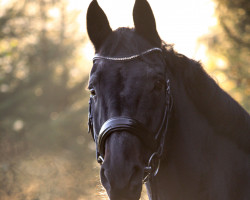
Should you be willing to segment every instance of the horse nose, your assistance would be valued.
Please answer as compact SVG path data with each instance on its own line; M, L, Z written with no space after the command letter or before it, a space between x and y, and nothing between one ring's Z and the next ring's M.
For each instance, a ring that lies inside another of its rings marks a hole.
M102 183L106 190L111 200L139 200L142 187L143 172L144 174L143 162L141 158L141 150L142 148L139 140L137 137L125 132L121 132L117 134L113 133L107 140L105 146L105 157L101 170L100 174Z
M107 191L111 200L131 200L135 199L137 200L139 199L142 187L142 176L143 174L140 166L135 165L131 167L115 165L115 168L110 168L107 164L103 164L101 168L101 181L103 185Z

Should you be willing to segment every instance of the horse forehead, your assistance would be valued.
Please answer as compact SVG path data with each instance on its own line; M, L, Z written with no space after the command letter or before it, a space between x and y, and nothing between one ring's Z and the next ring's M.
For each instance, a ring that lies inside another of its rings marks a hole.
M155 67L151 66L147 63L142 61L120 62L112 61L103 61L101 67L100 67L95 71L98 78L99 77L101 76L105 78L103 79L108 79L117 80L118 83L123 83L127 81L136 79L141 80L153 78L158 74L160 73L159 67Z

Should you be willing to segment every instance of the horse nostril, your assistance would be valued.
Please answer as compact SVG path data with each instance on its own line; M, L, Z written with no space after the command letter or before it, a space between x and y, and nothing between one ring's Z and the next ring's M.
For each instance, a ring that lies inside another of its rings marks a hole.
M102 166L100 173L101 180L102 184L106 189L107 191L110 186L108 179L105 173L105 170Z
M129 183L130 183L131 189L136 187L140 184L141 184L143 176L143 171L140 166L134 166L132 171L131 176Z

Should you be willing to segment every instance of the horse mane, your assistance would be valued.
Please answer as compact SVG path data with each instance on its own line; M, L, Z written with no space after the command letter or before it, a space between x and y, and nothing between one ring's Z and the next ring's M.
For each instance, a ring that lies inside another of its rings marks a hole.
M220 135L227 138L237 145L239 149L240 149L247 153L250 153L250 117L248 113L230 96L226 92L220 88L216 82L205 72L201 64L198 62L188 58L186 56L176 53L171 46L167 45L163 42L164 54L167 65L174 77L178 79L178 81L183 83L187 93L189 97L192 101L199 112L206 118L216 134Z

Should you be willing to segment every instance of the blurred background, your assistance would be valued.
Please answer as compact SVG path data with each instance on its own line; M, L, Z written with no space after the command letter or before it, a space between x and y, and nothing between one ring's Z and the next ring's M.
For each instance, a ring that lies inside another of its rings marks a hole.
M0 0L0 200L78 200L107 199L99 181L99 167L95 160L95 146L87 132L88 93L86 87L94 53L93 49L86 34L85 17L90 0L79 1L71 0ZM175 44L175 49L191 58L201 61L205 69L219 84L224 89L240 103L246 110L250 111L250 70L249 66L250 56L250 9L248 0L177 0L173 1L163 0L154 1L149 0L155 15L160 36L168 43ZM106 13L114 29L121 26L133 26L132 15L134 0L98 0L99 3Z

